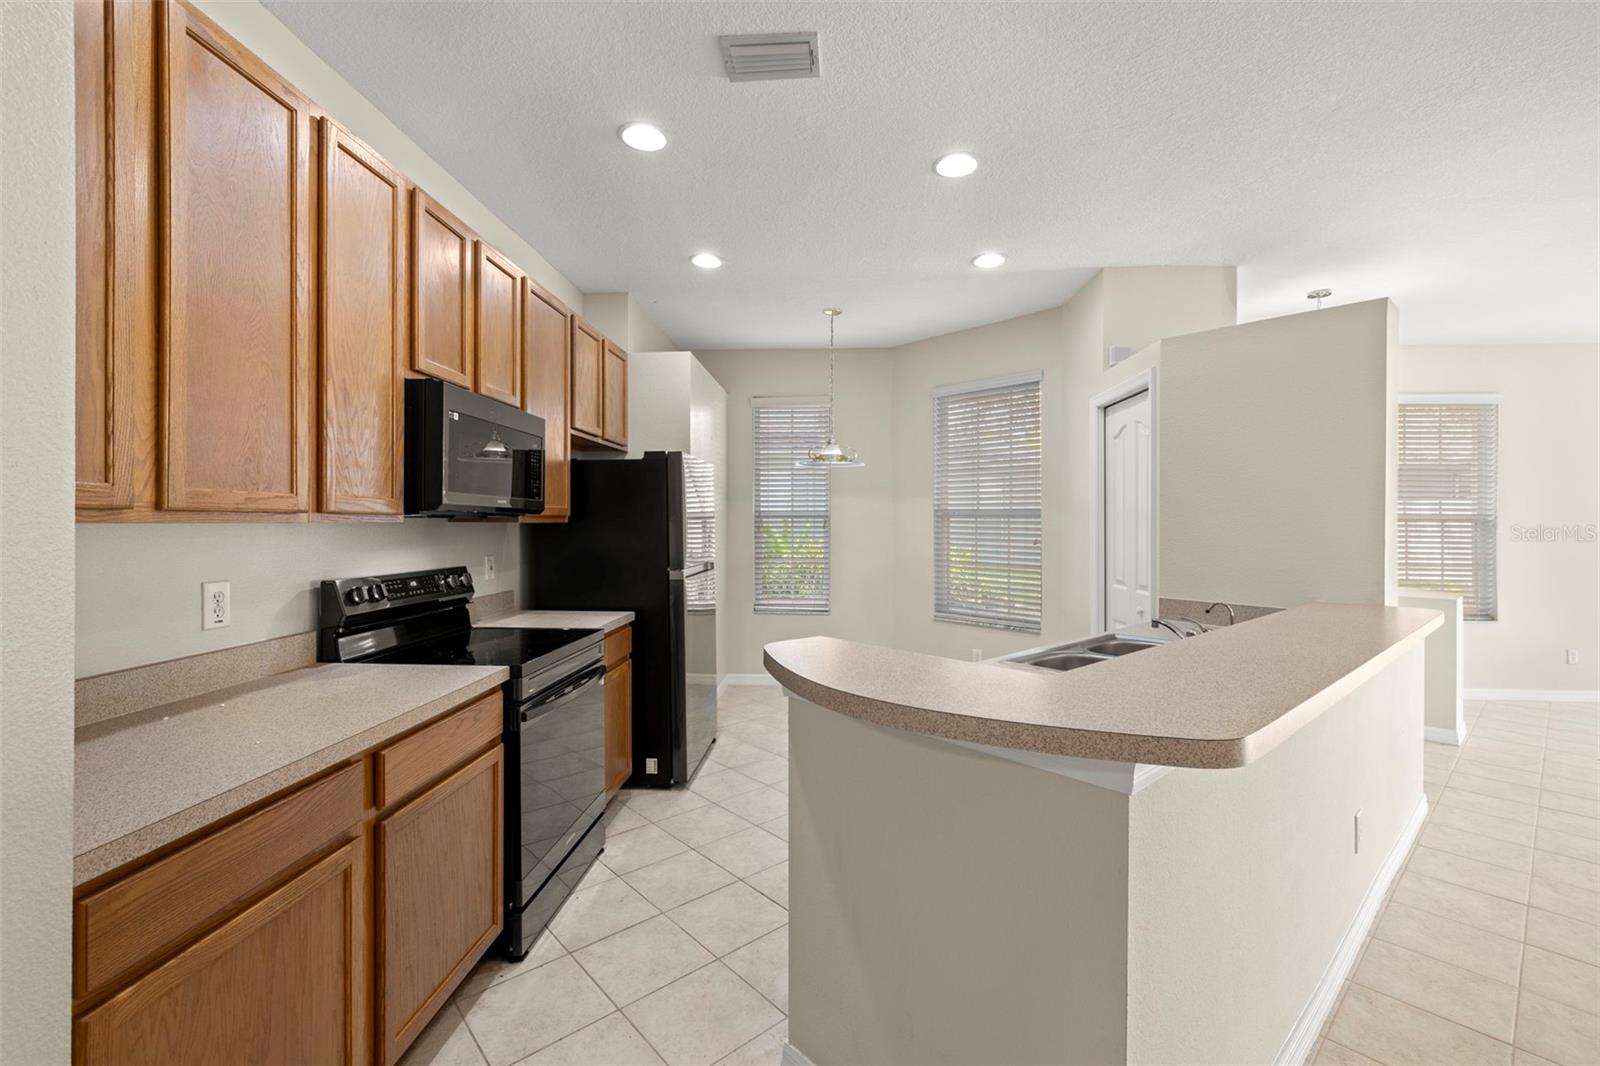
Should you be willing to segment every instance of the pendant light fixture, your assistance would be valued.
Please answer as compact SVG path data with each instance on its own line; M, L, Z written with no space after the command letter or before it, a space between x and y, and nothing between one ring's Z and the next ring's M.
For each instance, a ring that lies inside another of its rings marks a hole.
M841 308L831 307L822 311L829 319L829 433L825 444L808 452L807 458L796 461L797 467L830 469L844 467L861 467L866 464L859 459L855 451L845 449L836 443L833 433L835 380L834 359L834 326L836 318L843 313Z

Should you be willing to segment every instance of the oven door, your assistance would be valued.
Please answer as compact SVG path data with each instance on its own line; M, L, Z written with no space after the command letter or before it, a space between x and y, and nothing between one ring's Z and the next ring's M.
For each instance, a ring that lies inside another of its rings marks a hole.
M516 792L518 810L508 811L509 877L507 904L518 909L531 899L603 811L607 800L604 761L603 659L597 660L511 708L507 744L515 745L519 776L509 793Z

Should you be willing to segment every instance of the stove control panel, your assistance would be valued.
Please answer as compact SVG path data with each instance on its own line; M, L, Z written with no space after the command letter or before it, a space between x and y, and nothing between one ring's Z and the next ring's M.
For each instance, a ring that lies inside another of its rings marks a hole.
M391 611L409 606L420 607L471 600L474 590L471 574L465 567L448 567L437 569L378 576L326 580L321 583L319 626L338 626L347 619L380 611Z

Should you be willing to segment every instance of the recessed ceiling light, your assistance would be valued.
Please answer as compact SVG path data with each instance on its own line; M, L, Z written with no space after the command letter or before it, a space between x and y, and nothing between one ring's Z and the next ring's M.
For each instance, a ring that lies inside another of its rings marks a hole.
M998 252L985 252L973 258L973 265L981 269L993 269L1003 265L1006 261L1005 255Z
M967 176L971 174L977 169L978 163L975 157L965 152L958 152L943 156L935 163L935 171L941 176L954 178Z
M666 146L666 139L663 133L656 127L647 123L638 122L628 124L622 127L619 134L625 144L639 151L650 152L658 151Z
M719 268L723 265L723 260L718 256L709 252L700 252L691 257L691 263L701 269L712 270Z

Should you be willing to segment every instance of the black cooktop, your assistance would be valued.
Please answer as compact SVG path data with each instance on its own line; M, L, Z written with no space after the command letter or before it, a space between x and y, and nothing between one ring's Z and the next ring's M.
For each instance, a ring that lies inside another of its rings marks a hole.
M598 629L563 628L526 629L522 628L478 627L471 630L401 647L364 660L370 662L436 665L477 665L510 667L513 677L531 675L560 660L586 644L597 643L602 631Z

